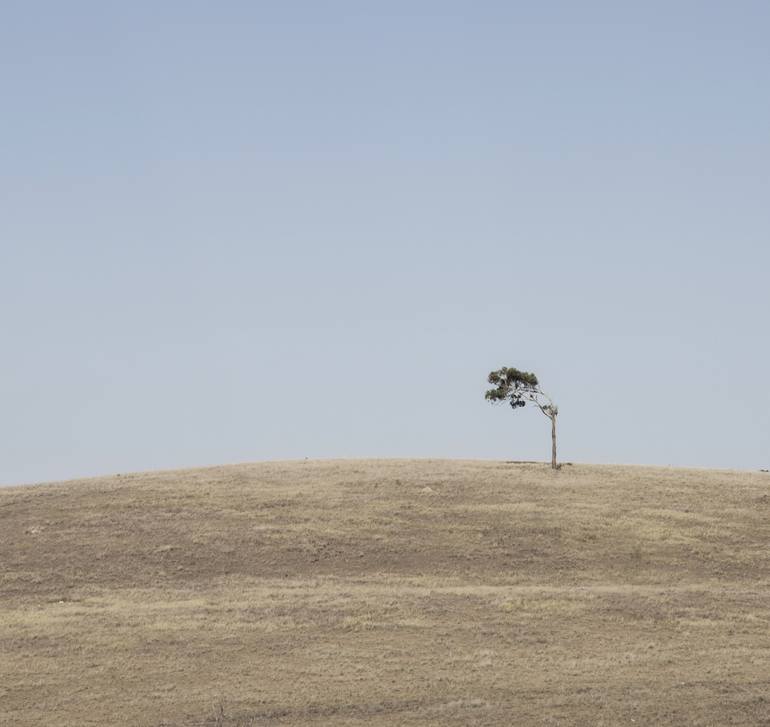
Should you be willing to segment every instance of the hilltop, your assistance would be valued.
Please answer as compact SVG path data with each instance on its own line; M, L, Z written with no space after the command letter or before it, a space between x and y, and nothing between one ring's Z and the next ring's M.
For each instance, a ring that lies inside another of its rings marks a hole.
M235 725L753 725L770 724L770 549L770 476L764 473L575 465L553 472L545 465L480 461L370 460L270 463L127 475L0 490L0 723L17 727L107 725L146 726Z

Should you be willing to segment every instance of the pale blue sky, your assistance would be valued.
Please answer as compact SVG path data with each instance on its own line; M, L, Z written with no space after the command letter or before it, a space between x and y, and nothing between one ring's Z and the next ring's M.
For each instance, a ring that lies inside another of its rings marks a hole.
M565 460L751 468L770 467L770 341L770 5L765 2L180 2L5 2L0 6L0 298L3 344L0 366L0 484L85 475L267 459L368 456L545 459L549 456L549 422L536 411L494 408L482 400L487 372L504 364L535 371L560 406L560 453Z

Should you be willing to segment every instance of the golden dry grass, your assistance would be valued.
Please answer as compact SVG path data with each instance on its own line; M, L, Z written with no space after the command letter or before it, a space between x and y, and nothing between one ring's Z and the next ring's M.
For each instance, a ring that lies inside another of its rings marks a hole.
M770 725L770 475L751 473L575 465L555 473L543 465L494 462L371 460L256 464L114 477L0 490L0 724L10 727L252 725Z

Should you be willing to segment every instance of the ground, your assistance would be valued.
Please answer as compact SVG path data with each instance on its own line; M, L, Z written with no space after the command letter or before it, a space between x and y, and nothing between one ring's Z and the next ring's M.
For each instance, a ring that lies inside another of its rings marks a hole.
M0 724L15 727L153 726L494 725L770 725L770 475L764 473L574 465L555 472L541 464L481 461L371 460L269 463L111 477L0 490Z

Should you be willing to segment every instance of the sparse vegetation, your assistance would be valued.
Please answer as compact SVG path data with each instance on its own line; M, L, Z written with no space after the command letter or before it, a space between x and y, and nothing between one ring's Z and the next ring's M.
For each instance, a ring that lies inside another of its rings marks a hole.
M14 726L207 727L435 725L442 727L530 725L763 725L770 721L767 666L770 582L767 474L574 465L553 478L547 465L448 461L308 461L128 475L62 484L0 489L0 724Z

